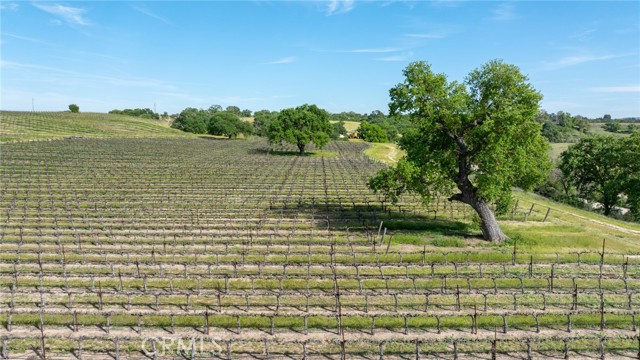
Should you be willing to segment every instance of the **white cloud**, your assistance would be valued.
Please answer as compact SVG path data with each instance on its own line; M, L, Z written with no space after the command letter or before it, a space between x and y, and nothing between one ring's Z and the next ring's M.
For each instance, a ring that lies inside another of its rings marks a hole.
M497 21L507 21L515 19L516 15L515 8L513 3L501 3L492 10L492 15L491 19Z
M90 74L77 72L43 65L22 63L2 60L0 60L0 68L7 69L22 70L20 71L30 70L35 72L42 71L41 80L44 81L49 78L52 82L59 81L62 77L67 83L74 81L80 84L84 84L92 86L105 85L114 86L133 87L159 89L174 89L175 87L163 81L152 79L130 78L115 77L106 75Z
M549 66L553 68L557 68L568 67L577 65L589 62L597 61L601 61L613 59L619 57L614 55L577 55L573 56L567 56L550 63Z
M594 92L609 93L640 93L640 85L622 85L620 86L616 86L596 87L589 89Z
M11 3L3 4L5 3L0 3L0 10L15 11L17 11L19 7L19 4L15 3Z
M86 26L91 23L82 16L87 11L85 9L66 6L58 4L32 4L37 8L62 19L63 20L68 23L78 25L82 25Z
M332 0L327 2L326 9L326 14L327 16L346 13L350 11L354 8L354 0Z
M596 32L596 29L589 29L581 31L572 34L568 37L571 39L576 39L579 41L586 41L590 39L592 34Z
M296 57L290 56L288 57L286 57L279 59L266 63L267 64L287 64L292 63L296 61Z
M51 45L50 43L37 39L29 37L18 35L4 32L3 31L1 35L4 36L2 37L6 36L17 39L25 41L33 42L34 43L38 43L42 44Z
M415 54L412 52L406 52L406 53L377 58L374 60L390 62L396 62L407 61Z
M173 23L163 17L160 16L142 7L138 6L133 6L132 8L137 11L147 16L162 22L168 25L174 26L173 25Z

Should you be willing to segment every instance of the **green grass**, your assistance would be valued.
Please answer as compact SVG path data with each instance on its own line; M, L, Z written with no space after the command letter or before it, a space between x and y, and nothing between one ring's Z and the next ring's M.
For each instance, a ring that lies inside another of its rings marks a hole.
M550 143L551 147L549 154L552 160L557 161L561 158L560 157L561 153L568 149L569 146L573 145L573 143Z
M400 158L404 156L405 152L402 150L400 150L396 144L386 143L371 143L369 148L365 150L364 154L376 160L378 160L391 165L396 163Z
M551 208L547 222L533 221L526 222L502 221L501 226L507 235L517 240L520 245L530 252L551 253L558 252L562 253L587 250L592 251L601 251L603 242L605 239L606 251L613 253L640 253L640 224L626 222L609 218L599 214L579 209L563 204L554 202L540 196L531 193L515 192L515 198L519 200L519 205L524 208L529 208L531 204L535 204L532 216L544 216L549 208Z
M166 137L191 137L196 136L175 129L169 128L165 122L161 121L115 114L93 113L47 112L22 112L0 111L0 143L18 141L57 139L67 137L115 137L119 138Z
M344 121L344 126L348 133L349 132L353 132L357 130L360 125L360 122L350 121ZM339 121L329 121L332 123L336 123Z

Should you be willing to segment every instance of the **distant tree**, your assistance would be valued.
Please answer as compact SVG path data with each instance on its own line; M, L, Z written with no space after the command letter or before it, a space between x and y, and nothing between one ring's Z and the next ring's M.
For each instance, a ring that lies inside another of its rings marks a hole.
M268 136L268 131L269 125L272 121L276 119L278 115L278 112L274 111L265 110L261 110L254 113L254 122L253 124L255 133L257 136L266 137Z
M71 113L79 113L79 106L75 104L70 104L68 107Z
M541 124L552 121L552 119L550 115L546 110L542 109L540 109L536 115L535 118L536 121Z
M610 114L604 114L602 120L603 118L603 121L607 122L612 120L612 118Z
M252 111L248 109L245 109L241 111L241 116L244 117L251 117L252 115Z
M198 134L206 134L208 129L209 118L211 113L209 111L196 109L197 108L186 108L176 117L171 126L171 127L187 132Z
M367 116L367 120L371 122L377 119L386 117L386 116L382 111L378 110L374 110Z
M556 143L563 142L568 142L571 138L570 129L559 125L552 121L548 121L543 124L541 134L550 142Z
M616 133L620 132L622 129L621 124L616 122L607 122L609 123L605 123L602 127L604 130L609 132Z
M623 152L621 156L622 166L625 171L624 184L624 189L623 191L627 198L626 205L630 208L630 212L633 220L640 221L640 131L635 131L631 134L632 135L618 140L622 142L621 147Z
M360 122L367 119L367 115L365 114L361 114L351 111L349 112L345 112L330 114L330 120L333 121L347 121Z
M436 194L454 194L448 199L462 202L471 206L478 215L484 239L495 242L500 242L506 239L489 204L494 203L499 211L506 211L511 206L511 189L516 186L528 190L543 180L552 164L547 154L548 144L540 134L541 125L534 120L542 96L531 85L517 67L494 60L471 72L464 83L448 82L445 74L435 74L427 63L421 62L412 63L404 71L405 81L390 90L390 114L407 113L417 128L402 135L399 144L407 153L394 168L381 170L368 184L373 190L382 192L395 201L401 193L408 191L417 192L426 202Z
M134 109L126 109L122 110L114 109L108 113L126 115L135 117L139 117L149 119L159 119L160 115L148 108L141 109L141 108Z
M242 113L239 107L235 106L227 106L225 110L225 111L233 114L237 116L242 116Z
M590 132L590 123L588 119L584 117L578 115L574 118L576 119L575 124L575 128L584 134L586 134Z
M282 110L278 115L276 119L269 124L268 133L268 138L271 143L279 144L285 141L297 146L300 155L305 155L305 148L308 143L313 142L318 148L322 148L329 140L332 129L328 119L330 115L324 110L319 108L315 105L304 104L295 108L290 108Z
M339 139L341 135L345 138L349 135L345 127L345 125L344 121L339 121L331 124L332 128L331 137L333 139Z
M555 121L557 125L570 129L574 128L575 122L575 118L569 113L561 111L557 111L559 112L555 115Z
M618 205L620 201L619 194L623 192L628 171L623 166L624 161L622 143L612 136L597 136L583 139L571 146L561 154L561 160L559 167L568 181L576 187L579 196L585 199L596 201L602 204L604 214L609 215L614 207Z
M243 121L235 114L225 111L223 112L216 112L210 115L208 126L208 133L212 135L218 135L227 136L229 139L237 137L239 134L243 134L247 136L252 134L253 130L251 124Z
M361 139L368 142L375 142L379 143L388 141L387 133L378 125L369 123L368 121L363 121L357 130L358 136Z
M223 111L223 110L222 106L215 104L213 105L211 105L208 109L209 112L212 113Z

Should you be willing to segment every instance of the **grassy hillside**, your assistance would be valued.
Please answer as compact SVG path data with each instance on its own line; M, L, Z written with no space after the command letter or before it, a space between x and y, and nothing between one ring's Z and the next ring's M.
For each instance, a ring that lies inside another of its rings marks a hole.
M603 238L609 251L619 253L640 253L640 225L609 218L602 215L572 207L568 205L555 202L535 194L516 191L513 196L517 202L517 209L513 215L509 214L499 217L501 225L506 234L513 239L517 239L519 246L533 253L549 253L558 252L563 253L581 251L596 251L602 248ZM372 158L392 165L404 154L393 144L371 144L364 154ZM415 231L396 238L397 243L417 245L428 244L433 238L442 237L431 231ZM460 246L465 243L463 239L457 240L456 236L443 239L444 243L448 242L454 246ZM559 147L564 145L564 150L569 144L553 144L553 149L559 154ZM470 225L470 221L466 219L461 221ZM542 221L545 216L549 212L546 221Z
M40 140L72 136L91 137L116 137L120 138L141 137L184 137L193 136L178 130L169 128L166 123L159 121L114 114L92 113L48 112L20 112L0 111L0 142L7 142L31 140Z

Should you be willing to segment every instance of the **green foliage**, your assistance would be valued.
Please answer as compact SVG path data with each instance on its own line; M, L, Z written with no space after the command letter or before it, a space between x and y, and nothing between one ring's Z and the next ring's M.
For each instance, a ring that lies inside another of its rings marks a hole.
M577 132L573 129L567 127L561 126L557 124L552 121L548 121L543 124L541 134L550 142L556 143L569 142L573 142L578 141L580 137Z
M430 66L423 62L412 63L404 71L405 81L391 89L390 115L407 114L416 127L401 138L400 145L408 154L398 162L397 168L383 170L368 183L374 191L381 191L395 201L400 193L407 191L418 192L427 202L435 193L450 194L459 191L450 198L472 205L482 218L485 239L500 240L489 234L487 226L498 227L492 214L488 216L485 202L496 204L498 208L507 208L511 200L511 187L531 188L544 179L551 163L546 153L549 145L541 135L541 125L534 120L542 96L528 83L528 79L515 66L494 60L471 72L464 83L448 82L445 75L432 72Z
M338 121L340 122L332 123L331 126L332 126L331 139L335 139L334 140L342 138L347 138L348 134L347 130L346 130L344 121Z
M271 122L277 118L279 112L273 111L265 110L261 110L254 113L254 122L253 124L256 136L267 137L268 135L268 129Z
M70 112L75 113L79 113L79 106L75 104L70 104L68 107Z
M378 125L369 123L368 121L363 121L360 125L357 131L358 137L368 142L387 142L388 140L387 133Z
M229 139L237 137L240 133L246 136L253 134L253 126L250 124L241 120L236 114L225 111L223 112L216 112L210 116L208 124L208 133L212 135L220 135L227 136Z
M367 116L363 114L356 113L352 111L348 112L343 112L334 114L330 114L330 120L333 121L347 121L360 122L367 119Z
M225 112L231 113L239 117L242 116L242 112L239 107L235 106L227 106L225 110Z
M576 187L578 194L581 198L601 203L605 215L610 215L613 209L622 204L621 194L626 194L630 206L636 211L637 207L639 178L640 168L640 158L637 153L640 148L640 135L633 135L627 138L616 138L612 136L598 136L586 138L568 148L561 156L559 167L570 183Z
M135 109L127 109L121 110L115 109L108 112L111 114L116 114L125 115L144 118L149 119L160 119L160 115L154 112L148 108L141 109L140 107Z
M540 110L535 118L537 122L543 124L542 130L542 134L548 141L557 143L560 142L574 142L579 140L585 134L589 132L590 124L588 119L579 115L573 116L569 113L561 111L550 114L543 110Z
M619 124L621 123L614 122L611 122L604 124L602 127L604 130L609 132L616 133L621 132L622 128L623 127Z
M279 144L285 141L297 146L299 150L300 155L304 155L305 146L312 141L318 148L322 148L329 141L332 128L328 120L329 114L324 110L319 108L315 105L304 104L295 108L291 108L285 109L280 112L275 120L271 121L268 128L268 136L270 143Z
M622 162L622 166L625 170L624 189L624 193L627 199L626 204L630 209L630 216L633 220L638 221L640 220L640 131L635 131L628 137L617 140L623 144L621 146L623 153L621 157Z
M187 132L198 134L206 134L208 129L209 118L211 114L210 111L205 110L201 110L194 108L186 108L178 115L172 124L171 127Z

